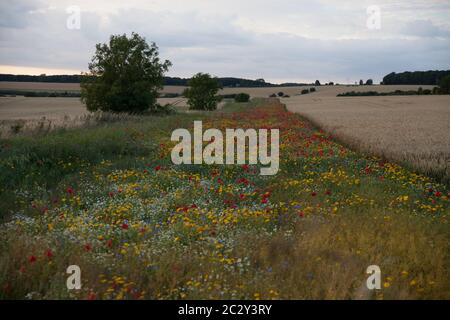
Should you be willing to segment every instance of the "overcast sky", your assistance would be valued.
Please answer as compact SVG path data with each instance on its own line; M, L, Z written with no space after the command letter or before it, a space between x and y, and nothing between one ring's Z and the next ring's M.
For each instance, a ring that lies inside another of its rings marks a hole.
M124 1L108 0L0 0L0 73L46 74L77 73L87 70L87 65L93 54L96 43L108 41L110 35L137 32L159 45L161 58L172 60L171 76L189 77L198 72L207 72L217 76L232 76L252 79L261 78L274 82L330 81L349 83L362 79L372 78L377 82L390 71L450 69L450 0L371 1L279 0L131 0ZM81 10L80 29L67 29L67 21L70 16L66 9L71 6L78 6ZM376 15L368 15L367 8L375 4L380 10L380 29L376 23Z

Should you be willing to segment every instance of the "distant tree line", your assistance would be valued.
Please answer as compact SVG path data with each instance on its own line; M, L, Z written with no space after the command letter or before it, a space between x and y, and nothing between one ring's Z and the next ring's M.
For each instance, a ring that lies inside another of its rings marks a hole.
M24 75L4 74L0 74L0 81L21 82L41 82L64 83L81 83L84 78L89 77L84 75ZM262 79L253 80L229 77L225 77L223 78L217 78L217 79L222 87L277 87L300 86L306 86L311 84L299 83L290 83L274 84L267 82ZM192 79L188 78L171 77L165 76L162 83L167 86L188 86L188 82Z
M81 75L36 75L38 76L32 75L22 75L4 74L0 74L0 81L21 82L43 82L66 83L80 83L83 76Z
M397 73L393 72L389 74L383 78L383 84L388 85L438 85L441 79L445 77L450 75L450 70L445 71L423 71L407 72Z
M0 89L0 95L1 97L8 96L14 96L35 97L58 97L77 98L81 97L81 96L80 92L64 91L51 91L53 92L45 91L40 91L18 90L8 90Z

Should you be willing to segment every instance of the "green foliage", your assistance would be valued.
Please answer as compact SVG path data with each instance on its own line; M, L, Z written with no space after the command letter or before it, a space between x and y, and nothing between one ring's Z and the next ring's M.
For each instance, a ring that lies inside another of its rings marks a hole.
M155 43L148 44L145 39L133 32L130 38L125 35L112 35L108 44L97 44L96 51L89 66L90 76L82 78L81 87L82 101L86 104L89 111L94 111L98 110L116 112L140 113L149 110L154 112L159 109L157 105L158 90L162 88L164 74L171 65L170 61L161 62L159 57L158 48Z
M450 70L445 71L423 71L409 72L397 73L393 72L389 74L383 78L383 84L388 85L435 85L439 84L440 80L446 77L446 76L450 76Z
M450 92L450 75L444 77L439 81L440 93L443 94L449 94Z
M311 93L316 92L316 89L314 88L310 88L309 90Z
M308 89L303 89L301 92L302 95L307 94L310 92Z
M433 87L432 94L439 94L440 90L439 91L439 87Z
M315 83L316 86L320 86L321 84L319 80L316 80Z
M189 87L185 90L183 95L188 99L188 104L192 110L214 110L217 108L217 104L221 97L215 96L221 87L217 79L212 77L208 74L202 73L197 73L189 82Z
M79 92L69 91L55 91L51 92L45 91L41 91L19 90L0 90L0 95L5 96L14 96L35 97L66 97L70 98L79 97L81 96Z
M428 89L423 90L420 86L417 91L413 90L405 91L400 90L396 90L392 92L380 92L374 91L356 92L354 91L342 93L337 95L339 97L348 97L369 96L397 96L418 95L427 95L432 94L432 91ZM433 94L435 94L435 90L433 90Z
M236 94L235 98L234 98L236 102L245 103L249 101L250 97L250 95L246 93L238 93L240 94Z
M373 85L373 80L372 79L368 79L366 82L366 85Z
M284 96L284 92L280 92L282 91L278 92L277 96L278 94L278 97L283 97Z

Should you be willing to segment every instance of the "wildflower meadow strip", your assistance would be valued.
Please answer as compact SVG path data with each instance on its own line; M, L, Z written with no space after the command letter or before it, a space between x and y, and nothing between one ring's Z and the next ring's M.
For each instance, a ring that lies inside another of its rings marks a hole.
M263 100L234 111L199 116L205 128L215 128L224 131L228 128L280 129L280 169L276 176L260 176L260 165L173 165L170 156L174 143L170 141L171 125L161 125L157 134L145 131L145 126L130 127L135 144L152 143L153 149L146 154L133 155L129 152L95 163L84 160L82 151L74 162L59 165L74 167L70 179L63 179L49 196L23 185L12 191L18 204L15 213L1 226L0 298L65 299L215 299L404 298L448 298L449 280L449 193L446 187L394 164L347 149L297 115L290 113L276 100ZM382 291L370 292L364 289L365 267L378 263L384 274ZM82 271L82 289L66 290L66 271L68 265L79 265ZM176 125L193 126L193 122L178 119ZM125 130L113 126L108 130Z

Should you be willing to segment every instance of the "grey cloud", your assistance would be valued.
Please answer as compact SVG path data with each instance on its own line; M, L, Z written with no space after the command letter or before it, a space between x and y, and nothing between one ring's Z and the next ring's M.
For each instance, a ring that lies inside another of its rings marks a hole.
M439 27L435 25L429 20L415 20L413 21L407 22L401 30L403 34L408 35L420 37L450 37L450 31Z
M2 0L0 3L0 28L23 28L27 25L30 18L31 12L40 9L44 7L42 1L14 0Z
M399 30L393 30L392 38L387 40L375 39L376 35L369 38L342 40L332 39L325 40L318 37L304 37L288 31L281 33L269 32L247 29L235 22L241 17L239 12L212 14L193 10L155 12L150 10L120 9L114 14L82 11L80 30L67 30L65 26L67 17L64 7L52 10L38 11L31 15L19 27L0 25L0 64L52 68L85 70L98 42L107 42L110 35L137 32L159 45L162 58L171 60L174 65L170 72L171 76L189 76L200 71L207 72L220 76L231 76L296 81L311 81L317 79L324 81L353 82L360 79L372 78L378 82L382 76L392 71L435 69L450 69L450 62L447 57L450 50L450 42L443 29L429 23L412 21L407 31L416 36L412 41L398 36ZM307 18L307 25L313 29L339 29L348 33L364 23L365 11L359 8L347 14L358 19L339 20L346 8L337 10L335 6L325 5L311 0L308 13L317 16L315 25L312 17ZM299 4L283 0L279 5L281 11L284 5L293 12L284 20L295 26L296 20L300 31L306 12L295 11ZM255 12L244 14L246 18L258 21L283 21L280 13L264 16L264 10L278 8L273 2L268 8L259 7ZM17 17L30 10L30 1L21 0L22 6L7 9ZM328 19L336 9L336 14L332 20ZM43 7L39 5L32 10Z

